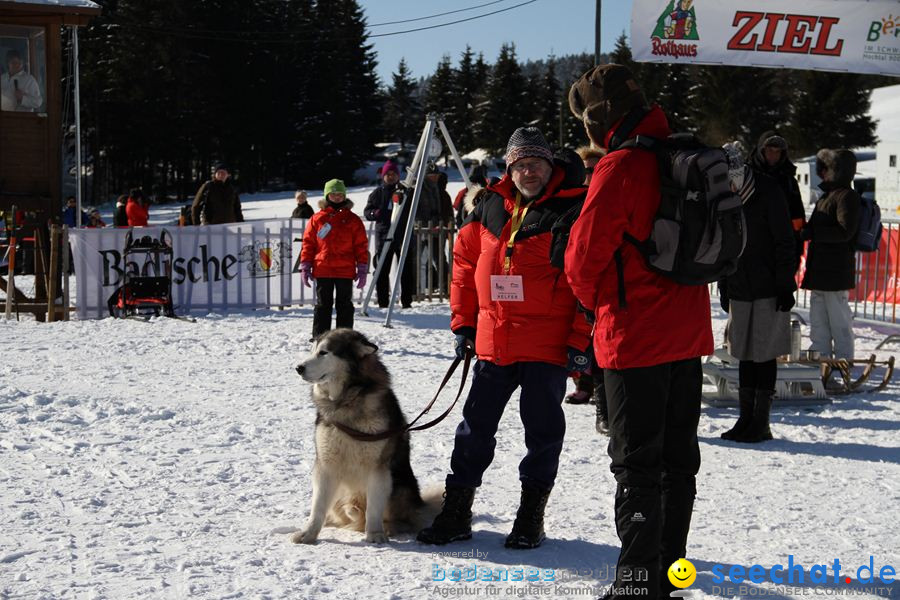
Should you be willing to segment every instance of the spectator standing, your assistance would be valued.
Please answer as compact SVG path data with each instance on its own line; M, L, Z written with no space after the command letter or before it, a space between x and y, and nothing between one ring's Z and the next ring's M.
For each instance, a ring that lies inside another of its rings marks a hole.
M101 216L100 211L96 209L92 209L89 213L89 218L86 226L89 228L105 228L106 226L105 222L102 220Z
M478 359L462 418L456 432L442 511L416 538L426 544L441 544L470 538L474 494L493 458L498 424L509 398L520 387L519 409L528 451L519 466L521 500L512 529L505 542L506 547L520 549L537 548L545 538L544 511L557 474L565 430L565 420L562 405L568 367L578 360L586 361L584 350L589 343L589 325L576 308L575 299L560 269L550 264L551 224L584 198L584 188L560 189L565 173L561 167L554 166L552 152L540 131L534 127L520 127L511 135L506 152L507 174L491 187L464 224L455 242L451 298L451 328L456 337L456 354L460 358L473 350Z
M786 201L795 237L795 273L799 267L804 247L804 242L802 238L802 230L806 222L805 210L796 175L797 168L789 158L787 141L773 131L766 131L760 137L757 147L750 157L750 164L753 169L774 179L781 190Z
M816 154L816 170L822 181L819 186L823 193L803 230L803 237L809 244L802 287L811 291L810 306L810 349L821 356L852 360L854 355L854 335L852 327L852 312L849 305L849 290L855 289L855 242L860 218L861 198L851 187L856 171L856 158L852 151L823 149Z
M331 329L332 308L336 308L336 327L353 328L354 308L352 298L352 281L357 280L357 288L361 289L365 286L368 270L368 242L364 226L360 218L350 210L354 204L346 198L346 188L342 180L332 179L325 184L324 197L320 204L321 210L310 219L304 232L300 263L302 283L310 288L310 282L316 280L316 303L313 322L313 338Z
M726 329L726 342L729 353L739 360L739 419L732 428L720 435L724 439L746 442L757 442L772 439L769 423L769 416L774 396L777 373L776 357L791 353L790 310L794 304L794 264L795 240L787 204L778 182L744 163L739 144L735 142L724 146L729 163L729 176L733 191L741 196L747 231L747 242L735 272L719 281L721 307L729 314Z
M116 202L116 206L113 218L113 227L128 227L127 206L128 195L123 194L118 197Z
M298 219L308 219L312 217L314 213L314 210L308 202L308 196L306 190L298 190L295 194L296 205L292 213L291 218Z
M213 178L202 185L196 194L192 207L192 223L205 225L244 222L239 194L229 181L230 175L227 165L220 163L215 166Z
M148 225L149 210L149 206L146 202L142 191L138 188L135 188L130 191L126 206L127 224L130 227L144 227Z
M384 244L390 244L387 260L379 275L376 285L377 302L380 308L387 308L390 298L390 283L389 279L392 257L396 256L399 265L403 237L408 219L409 207L412 203L398 190L399 168L395 162L387 160L380 169L382 181L369 195L364 214L367 220L375 222L376 252L373 258L373 267L377 267L377 261L381 258ZM408 251L406 263L402 267L400 275L400 296L402 308L407 308L411 306L415 285L415 251ZM388 240L394 209L401 211L393 240Z
M654 154L637 148L619 149L610 140L627 140L639 135L662 140L671 133L666 118L659 106L649 107L629 68L611 63L590 69L573 84L568 95L571 112L583 123L592 144L608 150L594 170L585 205L571 232L565 256L565 272L577 300L596 315L593 342L596 363L603 368L610 420L610 468L617 482L614 508L617 533L621 543L615 580L606 597L614 597L614 590L646 583L646 598L664 598L672 588L665 573L674 560L684 556L696 490L695 477L701 463L697 433L702 387L701 357L713 351L708 289L706 285L684 286L650 270L638 249L625 241L625 232L640 240L649 237L661 198L658 162Z
M62 215L62 223L70 228L77 228L77 200L75 196L68 196L66 200L66 206L63 210ZM88 223L89 217L87 212L82 211L81 217L82 227Z

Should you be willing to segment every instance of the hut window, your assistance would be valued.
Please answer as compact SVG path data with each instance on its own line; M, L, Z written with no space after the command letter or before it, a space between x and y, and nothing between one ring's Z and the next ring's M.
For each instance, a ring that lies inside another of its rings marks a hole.
M0 88L0 109L7 111L41 113L46 111L46 39L44 27L35 27L4 25L0 24Z

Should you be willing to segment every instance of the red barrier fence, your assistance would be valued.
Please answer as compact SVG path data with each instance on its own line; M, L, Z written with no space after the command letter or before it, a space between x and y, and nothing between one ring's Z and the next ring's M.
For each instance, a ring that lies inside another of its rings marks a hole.
M857 252L856 261L857 284L855 289L849 291L855 317L893 322L897 322L900 281L900 221L883 219L884 229L878 251L869 253ZM805 290L799 290L798 306L809 308L809 293ZM797 277L798 285L801 281L805 269L805 255Z

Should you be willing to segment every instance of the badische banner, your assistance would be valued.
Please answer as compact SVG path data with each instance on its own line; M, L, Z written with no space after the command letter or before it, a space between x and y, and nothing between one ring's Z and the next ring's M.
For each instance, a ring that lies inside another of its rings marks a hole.
M900 0L633 0L630 40L634 59L641 62L658 62L732 65L880 74L900 77Z
M172 238L172 296L177 313L192 309L221 310L286 306L302 303L309 289L302 286L297 266L305 221L285 219L230 224L166 229ZM109 315L107 301L122 283L125 274L151 276L166 274L166 265L157 264L142 254L122 255L128 228L72 229L70 235L77 288L76 293L77 314L79 318L101 318ZM145 227L132 230L135 237L159 238L162 227Z

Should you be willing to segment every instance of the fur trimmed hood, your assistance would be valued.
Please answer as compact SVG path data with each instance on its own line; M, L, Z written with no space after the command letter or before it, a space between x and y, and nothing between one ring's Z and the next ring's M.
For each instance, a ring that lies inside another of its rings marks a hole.
M318 201L318 205L319 209L323 209L330 205L324 197ZM353 202L347 197L341 206L350 209L354 206Z
M836 150L828 149L822 149L817 152L816 156L817 162L821 162L834 175L826 180L838 184L851 187L856 173L857 160L855 154L849 150L841 149Z
M468 189L463 199L463 203L465 214L469 214L474 211L475 207L481 199L481 193L485 190L484 186L475 184L470 188Z

